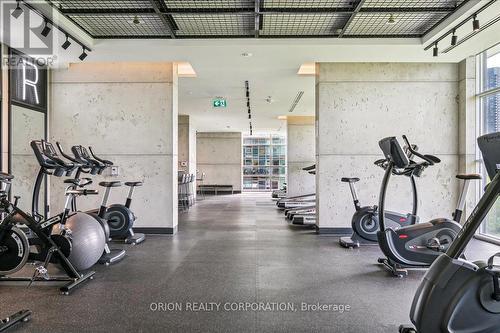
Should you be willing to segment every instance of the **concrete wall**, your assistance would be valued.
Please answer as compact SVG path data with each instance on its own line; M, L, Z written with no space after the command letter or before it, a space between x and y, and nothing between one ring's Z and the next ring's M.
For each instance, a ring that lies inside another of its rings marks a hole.
M206 174L205 179L203 183L211 185L215 184L224 185L232 185L235 191L241 191L242 185L242 135L238 132L198 132L196 145L197 151L197 170Z
M362 178L358 184L361 204L377 204L380 184L383 176L383 170L374 166L372 162L383 157L377 143L382 137L407 135L411 141L419 146L421 152L438 156L443 161L439 165L426 169L422 178L418 179L420 216L424 220L435 217L450 215L456 203L458 188L455 178L459 166L458 135L459 112L458 103L458 64L355 63L318 63L316 88L317 148L317 186L319 214L318 227L347 232L354 209L347 185L340 182L340 178L345 176ZM406 177L394 178L388 191L387 209L410 211L411 207L410 185Z
M132 207L139 219L136 226L150 228L164 232L175 232L177 225L177 85L176 66L169 63L90 63L73 65L69 69L54 71L52 78L52 108L50 112L50 136L52 141L60 141L67 150L73 145L79 144L93 147L97 153L114 162L120 169L120 180L144 180L144 186L136 190ZM61 179L53 179L51 183L51 201L54 212L61 209L63 197ZM124 202L128 188L124 187L112 190L110 202ZM79 209L87 209L98 205L100 197L80 198ZM100 179L96 178L96 187Z
M13 129L11 138L12 142L11 172L15 177L12 184L12 194L21 197L19 201L18 206L25 211L31 213L31 203L35 180L40 167L30 146L31 140L38 139L43 139L45 136L45 114L18 106L12 105L11 113L12 129ZM39 208L41 213L43 213L44 206L44 189L43 186L40 193Z
M302 170L302 168L315 164L315 125L314 117L300 116L288 117L287 122L287 160L288 168L287 191L289 196L293 196L316 192L315 177L307 172Z

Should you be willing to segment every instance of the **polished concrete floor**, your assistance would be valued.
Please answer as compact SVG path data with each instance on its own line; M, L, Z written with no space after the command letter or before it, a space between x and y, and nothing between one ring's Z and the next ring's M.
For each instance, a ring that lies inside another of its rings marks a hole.
M144 244L129 248L127 260L111 267L97 267L97 278L69 296L60 296L54 287L30 287L0 284L0 317L24 308L30 308L34 313L31 321L12 332L260 332L396 332L399 324L408 322L408 313L412 297L423 272L411 272L409 277L404 279L393 278L375 262L380 253L377 247L348 250L338 247L338 238L317 236L313 230L288 225L267 195L244 195L208 197L186 213L179 215L179 233L175 236L150 236ZM485 258L499 249L475 240L469 253L470 258ZM302 310L302 303L313 305L318 303L349 307L349 312L333 308L328 311ZM268 306L257 311L240 307L240 302L245 306ZM208 304L201 310L199 303L219 303L221 308ZM287 308L271 311L277 304ZM178 306L172 312L168 306Z

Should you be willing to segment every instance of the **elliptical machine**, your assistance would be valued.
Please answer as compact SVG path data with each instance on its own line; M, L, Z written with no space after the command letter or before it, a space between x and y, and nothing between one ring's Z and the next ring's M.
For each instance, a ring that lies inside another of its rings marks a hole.
M356 210L352 218L351 224L353 231L353 235L339 238L339 244L346 248L356 248L362 245L377 245L377 233L380 229L379 227L378 206L366 206L362 207L359 201L355 186L355 183L359 181L359 178L342 178L340 182L348 183L353 198L353 202ZM412 189L412 212L406 214L390 211L384 211L385 223L389 228L396 229L418 223L419 219L417 215L418 207L418 196L415 178L415 175L412 171L404 174L409 177ZM376 165L386 170L388 164L386 158L375 161Z
M0 332L3 332L8 329L13 327L18 324L22 322L28 322L30 319L32 312L29 310L22 310L4 319L0 319Z
M386 257L377 260L390 270L394 276L402 277L408 274L407 268L428 268L440 254L446 250L461 230L460 224L447 218L438 218L425 223L419 223L394 230L387 226L384 212L386 192L391 175L398 175L410 173L416 176L420 176L424 169L440 161L437 157L430 155L423 155L414 150L410 152L424 162L417 163L410 161L395 137L387 137L378 142L388 163L381 187L379 201L379 214L380 230L377 234L379 246ZM407 147L411 147L407 137L403 136Z
M440 255L434 262L423 278L414 297L410 312L410 318L416 328L405 326L399 328L399 333L431 333L438 332L447 333L460 332L491 333L498 332L500 325L500 266L494 263L495 257L500 257L500 252L489 258L488 262L472 262L461 259L466 247L499 197L500 193L500 132L479 137L477 141L483 156L485 166L491 181L487 186L485 192L472 212L454 241L445 253Z

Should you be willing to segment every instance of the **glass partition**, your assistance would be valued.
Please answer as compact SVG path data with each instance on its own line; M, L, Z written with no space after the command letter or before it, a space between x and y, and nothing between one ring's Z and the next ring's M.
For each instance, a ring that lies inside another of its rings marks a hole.
M480 121L479 126L479 131L480 135L495 132L500 132L500 44L480 54L477 58L478 68L478 90L477 95ZM486 218L480 230L481 234L491 238L500 240L500 201L497 202ZM482 168L483 182L483 189L489 181L486 171Z

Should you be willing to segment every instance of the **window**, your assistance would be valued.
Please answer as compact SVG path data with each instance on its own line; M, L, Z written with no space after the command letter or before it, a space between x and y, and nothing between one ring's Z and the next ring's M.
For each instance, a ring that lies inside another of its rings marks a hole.
M269 135L265 136L249 136L243 138L243 190L248 191L268 191L282 188L285 184L286 180L286 141L285 137L276 135Z
M484 52L477 57L478 69L478 90L477 99L480 115L479 134L485 134L495 132L500 132L500 44ZM488 237L492 237L500 241L500 201L497 202L486 218L481 228L480 233ZM483 167L482 171L484 186L489 180L486 172Z

